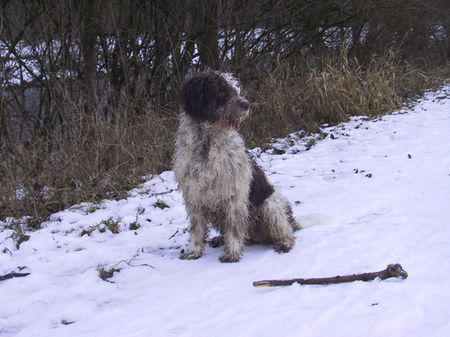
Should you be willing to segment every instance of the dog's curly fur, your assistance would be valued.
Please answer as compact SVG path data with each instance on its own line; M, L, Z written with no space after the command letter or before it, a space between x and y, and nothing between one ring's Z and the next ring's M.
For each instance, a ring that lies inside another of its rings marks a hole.
M184 259L196 259L202 255L208 232L208 225L212 225L222 235L211 240L211 245L216 246L225 243L225 251L219 259L223 262L235 262L239 260L246 243L261 243L272 244L276 252L287 252L294 246L295 240L293 232L300 228L293 217L291 207L288 202L268 181L265 174L251 157L245 147L243 139L237 131L241 122L249 114L250 103L241 95L237 80L228 74L207 71L196 75L184 84L180 92L180 98L183 109L180 114L180 122L176 138L174 161L174 171L184 198L186 208L190 221L190 243L188 251L180 255Z

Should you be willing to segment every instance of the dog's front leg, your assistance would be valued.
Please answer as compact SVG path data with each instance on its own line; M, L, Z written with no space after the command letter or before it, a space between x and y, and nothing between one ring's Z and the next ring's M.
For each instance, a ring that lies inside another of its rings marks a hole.
M190 241L188 251L184 253L181 253L180 258L183 259L197 259L201 257L204 251L205 239L207 235L207 225L206 221L200 218L191 215L191 224L189 232L190 232Z
M227 233L224 235L225 243L225 250L222 256L219 258L221 262L238 262L244 249L245 239L241 238L237 236L232 233Z
M219 258L221 262L238 262L244 249L247 232L248 214L247 209L239 209L241 210L230 211L227 223L228 222L223 235L225 246L225 250L222 256Z

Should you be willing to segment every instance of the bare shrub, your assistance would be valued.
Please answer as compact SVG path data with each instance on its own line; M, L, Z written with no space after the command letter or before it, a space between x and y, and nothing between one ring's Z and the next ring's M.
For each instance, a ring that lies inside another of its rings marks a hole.
M130 113L117 114L121 118L115 124L111 123L102 115L86 115L79 109L73 109L63 126L64 133L60 136L42 137L28 129L30 136L28 142L22 142L18 139L13 143L8 143L9 153L0 163L1 180L0 191L0 213L17 216L25 214L43 218L54 212L82 201L98 201L107 197L111 198L122 197L130 189L142 181L142 177L152 172L158 172L169 168L172 148L173 131L176 119L175 115L161 109L158 113L150 113L138 115Z
M2 1L0 15L0 217L29 215L36 217L33 227L52 212L82 201L96 201L106 197L119 197L139 182L141 176L169 168L173 136L176 123L177 90L188 75L206 67L233 72L242 82L253 105L252 118L245 123L243 131L250 146L260 145L272 138L300 129L315 131L321 123L336 123L355 114L377 115L391 111L433 83L433 76L449 77L449 3L443 0L422 1L408 0L395 2L388 0L366 1L307 0L257 1L152 1L122 0L101 1L45 0L33 1ZM439 71L432 76L417 69L417 64L424 68L439 64ZM395 55L388 52L396 47Z
M268 141L273 137L279 137L300 129L315 132L322 123L334 124L348 120L349 116L361 115L373 117L389 113L402 107L404 103L422 94L425 90L443 84L439 77L428 75L422 70L408 63L399 61L393 51L383 56L373 56L366 66L361 65L355 57L349 57L347 48L343 47L337 57L315 58L301 64L293 64L289 62L278 62L274 69L265 72L261 75L258 87L249 90L248 94L253 105L251 117L244 128L250 146Z

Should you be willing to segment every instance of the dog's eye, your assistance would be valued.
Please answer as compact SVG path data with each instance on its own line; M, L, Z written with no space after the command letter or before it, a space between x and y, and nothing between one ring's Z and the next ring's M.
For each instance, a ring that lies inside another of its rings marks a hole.
M239 107L243 109L244 110L249 110L250 106L250 103L247 101L240 101L239 103Z

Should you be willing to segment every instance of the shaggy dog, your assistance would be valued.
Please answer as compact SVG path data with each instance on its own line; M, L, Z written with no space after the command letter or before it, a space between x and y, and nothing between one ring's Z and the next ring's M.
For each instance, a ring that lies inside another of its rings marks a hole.
M268 181L264 173L257 165L246 150L243 139L237 131L240 124L249 114L250 103L240 95L240 89L237 80L228 74L209 71L198 74L185 83L180 92L180 98L182 106L179 127L177 132L174 159L174 171L184 198L187 212L190 222L190 242L188 251L181 254L181 259L197 259L202 255L208 232L209 224L222 234L211 241L211 245L215 247L225 243L225 250L219 261L226 262L235 262L239 260L246 244L255 243L272 244L276 252L287 252L294 246L295 240L293 232L300 228L293 217L291 207L288 202Z

